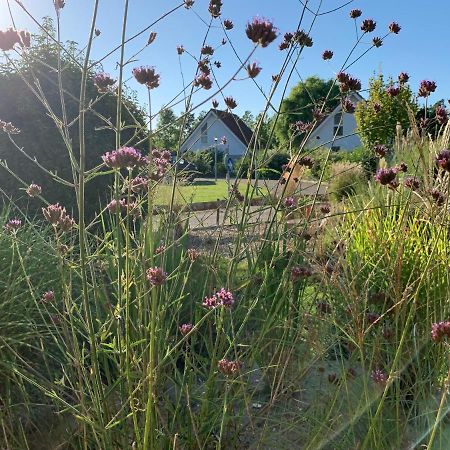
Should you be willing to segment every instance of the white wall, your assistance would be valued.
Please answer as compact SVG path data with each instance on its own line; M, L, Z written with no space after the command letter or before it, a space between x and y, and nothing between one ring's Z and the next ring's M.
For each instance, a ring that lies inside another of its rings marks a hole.
M181 152L200 150L214 146L215 144L214 137L218 138L218 150L224 150L228 145L230 157L234 157L241 156L245 153L247 146L234 135L211 110L204 119L204 120L190 136L186 140L181 147ZM201 141L201 129L206 120L207 126L207 143ZM220 140L224 135L227 139L227 145L225 146L220 144Z

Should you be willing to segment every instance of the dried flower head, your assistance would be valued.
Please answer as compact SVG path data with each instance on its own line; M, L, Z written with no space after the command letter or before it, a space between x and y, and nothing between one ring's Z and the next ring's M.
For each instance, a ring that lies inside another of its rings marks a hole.
M48 303L54 301L55 297L54 291L50 290L42 294L42 298L41 298L44 303Z
M163 244L162 244L156 248L154 252L156 254L154 255L159 255L164 253L166 250L166 246Z
M408 169L407 164L403 162L400 162L396 167L397 172L402 172L406 173Z
M440 151L438 155L436 157L436 161L439 166L446 171L450 172L450 152L449 148L444 150Z
M391 97L395 97L399 95L400 91L400 88L397 86L389 86L386 90L386 94Z
M229 109L233 109L237 107L237 103L232 96L228 96L224 98L224 101L227 106Z
M40 195L42 191L42 187L34 183L31 183L26 190L26 194L27 193L29 197L35 197Z
M304 31L303 30L299 30L294 33L293 37L293 41L297 42L300 46L311 47L313 46L313 41L311 37Z
M109 167L115 169L127 168L130 169L137 167L144 166L147 162L147 160L139 151L132 147L123 147L116 150L110 152L106 152L102 157L103 162Z
M209 75L202 73L195 78L193 83L195 87L200 87L206 89L204 90L209 90L212 86L213 83Z
M188 324L182 324L179 328L180 333L185 336L186 335L193 329L193 325L190 323L186 323Z
M105 73L100 73L95 75L94 80L94 84L97 88L98 92L103 93L109 92L114 84L116 83L116 80L112 78L109 74Z
M432 189L432 190L430 193L433 200L438 206L442 206L445 202L445 198L443 194L437 189Z
M307 156L302 156L304 157L299 158L297 162L298 165L304 166L310 168L312 168L314 164L314 162L311 157Z
M157 36L157 33L155 32L151 32L149 35L148 42L147 40L147 45L151 45L155 40Z
M381 158L386 156L389 151L388 147L382 144L376 144L373 148L374 152L377 156Z
M410 77L409 78L409 74L405 72L401 72L398 76L398 80L400 84L404 84L408 82Z
M136 80L141 84L145 85L149 89L153 89L158 87L160 83L160 75L156 72L154 67L144 66L140 66L142 67L137 67L133 69L132 73Z
M220 61L214 61L214 63L213 63L217 68L221 68L222 65Z
M255 17L252 21L247 23L246 30L247 37L253 42L260 45L264 48L268 46L272 42L276 39L278 30L275 28L272 22L266 19L258 17Z
M355 19L361 16L362 15L362 11L358 9L352 9L349 14L352 19Z
M210 0L208 10L213 18L215 18L219 17L221 13L222 1L220 0Z
M399 24L395 22L391 22L389 26L389 30L391 33L398 34L400 32L401 28Z
M321 205L320 210L323 214L329 214L331 210L331 206L328 204L323 204L325 205Z
M375 30L376 26L376 22L372 19L364 19L361 25L361 30L366 33L372 32Z
M355 111L355 104L348 98L346 98L341 101L342 110L347 113L353 114Z
M58 226L62 232L67 232L71 230L74 227L75 223L74 219L69 216L70 215L64 214L61 218L58 224Z
M416 190L420 188L420 181L415 177L411 176L404 179L404 186L409 188L413 190Z
M324 60L328 60L332 59L334 53L332 52L334 51L329 50L325 50L322 54L322 59Z
M214 107L215 109L219 106L219 102L215 99L213 99L212 102L213 109Z
M212 56L214 53L214 49L213 47L209 45L206 45L202 47L200 53L203 55L207 55Z
M432 324L431 337L434 342L440 342L445 338L446 338L450 337L450 321L440 321L442 322L434 323Z
M381 47L383 45L383 41L382 38L378 37L374 37L372 41L373 42L373 46L377 48Z
M371 377L374 382L380 385L385 385L388 379L388 377L386 373L380 369L376 369L371 372Z
M229 360L225 358L224 358L218 361L218 370L223 374L227 376L234 376L238 374L242 367L242 363L238 360Z
M447 123L448 121L448 115L447 111L444 106L440 105L436 107L435 112L435 118L438 124L443 125Z
M418 94L419 97L427 97L436 90L437 86L435 82L434 81L426 80L422 80L419 87Z
M163 285L166 281L167 277L167 275L163 270L162 268L158 267L153 267L146 270L146 277L152 286L159 286Z
M226 30L230 30L234 27L233 22L229 19L225 19L223 22L224 27Z
M185 50L183 46L184 45L180 45L176 47L178 55L182 55L183 54Z
M210 75L209 60L206 58L202 59L201 58L198 62L198 68L202 73L206 75Z
M397 174L396 170L392 168L382 168L377 171L377 172L374 178L378 182L382 185L388 185L392 183L395 179Z
M22 221L19 219L11 219L7 221L7 223L3 226L5 232L8 233L15 234L22 226Z
M261 72L262 68L255 62L252 63L247 65L246 68L249 78L255 78Z

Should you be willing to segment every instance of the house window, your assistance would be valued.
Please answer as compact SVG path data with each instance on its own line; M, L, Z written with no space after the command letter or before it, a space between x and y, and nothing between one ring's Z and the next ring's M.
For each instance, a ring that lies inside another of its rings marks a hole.
M200 137L201 143L207 143L208 139L207 132L207 124L206 122L202 125L201 130L201 139Z
M343 128L342 117L342 113L338 112L340 113L335 114L334 117L334 121L333 136L339 137L337 136L343 136Z

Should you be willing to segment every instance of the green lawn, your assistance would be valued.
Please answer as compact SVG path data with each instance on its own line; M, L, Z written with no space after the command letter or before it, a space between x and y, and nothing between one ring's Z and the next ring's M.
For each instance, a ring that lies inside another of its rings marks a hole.
M182 204L188 203L207 202L227 199L228 193L226 180L219 180L216 182L208 180L199 180L190 185L183 185L177 186L175 203ZM156 201L157 204L168 204L170 201L172 190L172 185L162 185L158 190ZM239 190L241 193L245 193L246 187L246 181L240 182Z

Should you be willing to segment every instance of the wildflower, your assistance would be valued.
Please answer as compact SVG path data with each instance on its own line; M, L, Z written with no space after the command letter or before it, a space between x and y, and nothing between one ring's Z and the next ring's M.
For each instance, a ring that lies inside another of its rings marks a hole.
M60 9L64 8L65 4L65 0L54 0L54 5L56 10L60 10Z
M431 93L435 92L437 86L435 82L434 81L426 80L422 80L419 87L418 94L419 97L428 97Z
M249 63L246 68L249 78L254 78L261 72L262 68L255 62L254 62L251 64Z
M40 195L42 191L42 187L38 185L33 183L31 184L30 184L26 190L26 194L27 193L29 197L35 197Z
M378 321L380 317L379 314L378 314L374 312L370 312L366 314L366 319L369 324L373 324Z
M329 214L331 210L331 206L329 204L325 204L320 207L320 211L324 214Z
M140 66L142 67L137 67L133 69L132 73L136 80L141 84L146 85L148 89L152 89L158 87L160 83L160 75L156 73L155 69L154 67L150 67Z
M106 207L111 213L116 214L116 213L124 211L126 206L126 203L124 199L122 199L118 201L116 199L112 199L107 205Z
M98 37L101 35L101 30L97 28L96 27L94 34L95 32L95 36Z
M226 136L222 136L220 140L220 142L222 145L226 145L228 141Z
M206 58L198 61L198 67L201 72L206 75L210 75L209 60Z
M239 372L242 367L242 363L238 360L229 360L225 358L224 358L219 361L218 362L218 370L225 375L230 376L234 376L239 373Z
M66 214L64 214L60 220L58 224L62 232L67 232L71 230L75 224L75 222L73 218Z
M306 279L312 275L312 272L310 268L306 266L293 266L291 270L291 281L295 283L302 279Z
M104 93L108 92L111 88L116 82L117 81L112 78L111 78L109 74L105 73L100 73L94 76L94 84L97 88L99 93Z
M376 23L374 20L370 19L366 19L362 22L361 26L361 30L366 33L372 32L374 31L376 27Z
M340 84L340 88L341 92L356 91L360 90L361 88L361 82L357 79L352 77L346 73L344 72L339 72L336 76L337 79Z
M402 162L396 166L397 173L398 172L402 172L406 173L408 169L407 164L403 162Z
M404 186L409 188L413 190L416 190L420 188L420 181L415 177L410 176L410 177L405 178L404 182Z
M211 309L216 307L221 306L225 308L231 308L234 304L235 300L233 295L230 291L224 290L226 289L222 288L210 297L205 297L203 302L203 306L209 309Z
M397 172L395 169L391 168L382 168L377 171L377 172L374 178L378 182L382 185L388 185L392 183L395 179Z
M225 19L223 22L224 27L226 30L230 30L234 27L233 22L229 19Z
M229 96L224 98L224 101L228 108L233 109L237 107L237 103L234 99L233 97Z
M208 55L212 56L214 54L214 50L212 46L208 45L206 45L201 48L201 52L199 52L203 55Z
M377 156L381 158L386 156L389 151L389 149L384 145L380 144L376 144L373 148L374 152Z
M442 322L434 323L432 325L431 336L432 340L436 342L440 342L446 337L450 337L450 321L440 321Z
M22 221L19 219L10 219L4 226L4 228L5 232L10 233L14 233L14 234L20 229L22 225Z
M379 37L374 37L372 41L373 42L373 46L377 48L381 47L383 44L383 40Z
M440 105L436 107L435 112L435 117L437 122L441 125L446 124L448 121L448 115L447 111L444 106Z
M350 12L350 17L353 19L355 19L361 16L362 15L362 11L358 9L352 9Z
M149 38L147 42L147 46L148 45L152 44L155 40L157 36L157 33L155 32L151 32L149 36Z
M152 267L154 268L149 268L146 272L146 277L152 286L159 286L163 285L166 281L167 277L167 275L163 270L162 268L156 267Z
M395 34L398 34L400 32L401 28L398 23L394 22L392 22L389 26L389 31Z
M430 194L432 198L438 206L442 206L445 202L445 198L443 194L438 190L437 189L433 189Z
M373 106L374 111L377 113L381 111L381 104L377 102L374 102L372 106Z
M439 152L439 153L436 157L437 164L443 169L450 172L450 150L446 149Z
M344 112L352 114L355 112L355 104L348 98L344 98L341 103L342 109Z
M299 158L297 162L298 165L307 167L308 168L312 168L314 164L313 160L308 156L304 156L300 158Z
M18 32L11 28L9 28L5 31L0 31L0 50L6 51L11 50L14 48L15 44L20 44L21 42L21 38Z
M323 302L318 302L316 306L317 310L320 314L330 314L331 312L331 307L329 303L325 302L321 301Z
M209 90L212 86L212 81L209 75L202 73L202 74L196 77L194 81L194 86L204 88L205 90Z
M44 303L48 303L54 301L55 297L54 291L51 290L46 292L42 294L42 300Z
M159 255L165 252L166 248L167 247L163 244L162 244L156 248L155 251L155 255Z
M214 63L213 63L217 68L221 68L222 65L220 61L214 61Z
M185 0L184 3L185 8L187 9L191 8L194 4L194 0Z
M313 43L312 39L306 32L302 30L299 30L295 32L293 36L293 40L299 44L300 46L311 47L312 47Z
M292 208L296 206L296 201L294 197L286 197L284 200L284 206L287 208Z
M179 331L180 331L182 335L187 335L193 329L193 325L190 323L186 323L188 324L183 324L180 326L179 327Z
M302 134L308 132L312 127L312 123L310 122L296 121L293 125L292 123L292 127Z
M135 193L137 193L141 191L146 189L148 186L148 181L145 177L138 176L131 180L130 185L130 189Z
M213 99L212 102L213 109L214 107L215 109L219 106L219 102L215 99Z
M332 59L334 53L332 52L334 51L329 50L325 50L322 54L322 59L324 60L328 60Z
M403 84L408 82L410 77L409 78L409 74L405 72L401 72L398 76L398 80L400 84Z
M183 54L185 50L183 46L184 45L180 45L176 47L178 55L182 55Z
M400 92L400 88L396 86L389 86L386 90L386 94L391 97L397 97Z
M263 18L255 17L252 21L247 23L246 30L247 37L253 42L260 45L264 48L268 46L272 42L276 39L277 35L277 30L274 26L273 23L268 20Z
M49 223L55 226L59 224L59 223L66 214L66 212L65 208L59 205L59 203L57 203L41 209L45 218Z
M220 0L210 0L208 10L213 18L215 18L219 17L221 13L222 1Z
M145 165L146 159L139 151L132 147L123 147L116 150L110 152L106 152L102 157L103 162L109 167L114 169L118 169L125 168L131 169L135 167Z
M325 116L325 115L320 108L314 108L312 112L313 117L315 121L320 122Z
M0 120L0 127L5 133L10 134L19 134L20 132L21 131L10 122L7 122Z
M197 250L193 248L191 248L187 250L187 254L189 259L193 262L200 257L200 252Z
M280 76L279 74L276 74L272 75L272 80L274 83L279 81L280 80Z
M278 48L279 48L280 51L282 51L288 48L289 48L290 44L284 41L280 43Z
M380 369L376 369L371 372L371 377L374 382L380 385L385 385L388 379L388 378L387 374Z

